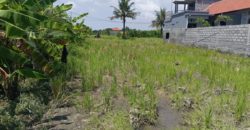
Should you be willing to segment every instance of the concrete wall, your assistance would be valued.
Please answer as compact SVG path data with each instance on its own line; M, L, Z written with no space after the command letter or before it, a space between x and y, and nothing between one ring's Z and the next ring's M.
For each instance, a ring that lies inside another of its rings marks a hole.
M218 49L222 51L235 53L237 54L241 54L250 56L250 24L245 24L247 25L237 25L214 27L198 28L186 29L182 28L168 29L164 30L164 39L168 42L176 43L180 43L184 44L191 45L206 47L210 49ZM167 33L171 34L169 39L165 39Z
M169 21L165 21L164 29L165 28L187 28L189 23L189 19L192 18L192 19L201 18L208 19L209 17L208 13L204 12L191 12L187 11L185 12L179 13L172 16L172 17Z
M180 16L172 18L171 21L170 21L166 23L165 22L165 27L168 28L186 28L188 23L188 18L187 18L185 13L182 13Z

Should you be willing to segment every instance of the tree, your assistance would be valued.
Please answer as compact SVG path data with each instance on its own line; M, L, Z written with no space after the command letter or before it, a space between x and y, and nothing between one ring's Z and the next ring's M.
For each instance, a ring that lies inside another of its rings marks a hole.
M119 0L118 3L118 8L113 6L112 7L114 8L113 15L115 15L111 17L111 20L116 19L121 19L123 23L123 38L127 37L126 36L125 34L126 30L126 19L128 18L135 19L138 14L133 7L135 3L133 2L130 1L132 0Z
M218 25L224 26L231 23L229 22L232 22L232 18L229 16L224 15L221 15L217 16L217 17L215 21L215 24Z
M159 11L155 11L155 18L156 16L155 20L152 21L152 27L156 27L156 28L160 29L161 35L163 34L164 23L167 15L166 9L165 8L161 8Z
M199 27L207 27L211 26L209 22L203 18L201 17L200 17L196 19L196 23L197 23Z
M19 83L25 79L32 78L39 80L54 76L58 70L59 61L61 54L62 44L64 47L63 49L66 53L66 44L70 42L74 42L78 36L84 36L88 30L83 23L76 24L77 20L81 20L88 14L83 14L78 17L72 19L72 22L66 12L71 9L73 5L64 5L64 4L54 7L53 3L57 0L0 0L0 65L0 89L4 90L4 95L10 100L16 100L20 96ZM67 57L64 54L62 61L65 62Z

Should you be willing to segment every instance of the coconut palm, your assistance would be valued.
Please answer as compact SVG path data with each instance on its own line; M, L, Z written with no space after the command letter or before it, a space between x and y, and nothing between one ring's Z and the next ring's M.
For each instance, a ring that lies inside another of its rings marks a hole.
M123 38L125 38L126 26L126 18L130 18L135 19L138 13L134 11L136 10L133 7L135 3L133 2L130 1L132 0L119 0L118 3L118 8L113 6L112 7L114 8L113 15L115 15L111 17L111 20L116 19L121 19L123 23Z
M164 22L165 21L167 13L166 14L166 9L165 8L161 8L159 11L155 11L155 18L156 16L155 20L152 21L152 27L157 27L155 28L160 29L161 33L162 36L163 32Z

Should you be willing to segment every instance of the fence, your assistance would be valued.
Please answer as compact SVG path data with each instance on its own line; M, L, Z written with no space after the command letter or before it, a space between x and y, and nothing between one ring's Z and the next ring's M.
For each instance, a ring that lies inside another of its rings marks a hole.
M190 28L186 29L180 28L168 29L164 30L164 39L168 42L176 43L180 43L184 44L191 45L206 47L210 49L218 49L224 52L230 52L250 56L250 25L234 25L230 26L222 26L214 27L194 28Z

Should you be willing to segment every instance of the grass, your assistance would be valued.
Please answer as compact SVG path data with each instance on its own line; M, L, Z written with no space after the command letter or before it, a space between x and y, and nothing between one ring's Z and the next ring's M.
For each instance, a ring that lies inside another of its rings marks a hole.
M183 116L183 120L181 128L190 129L241 129L250 127L250 95L250 59L230 54L222 54L215 51L179 45L164 43L161 39L153 38L146 38L123 40L112 37L104 37L100 39L89 38L86 45L77 45L71 48L70 68L75 69L72 72L81 74L83 78L83 90L93 92L99 90L103 93L98 95L102 100L103 107L99 109L105 109L105 114L100 118L93 118L94 122L107 129L124 129L122 128L129 125L123 121L130 121L130 126L125 128L136 128L148 124L152 124L156 122L157 118L156 108L157 100L157 90L162 89L170 97L173 107L178 110ZM89 109L93 106L87 96L83 103ZM106 118L113 122L113 126L107 126ZM117 111L119 105L123 107ZM95 108L91 111L97 111Z

